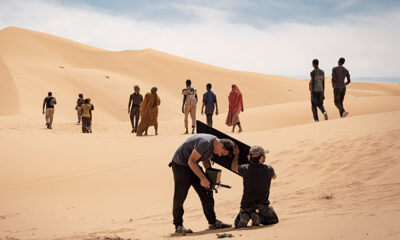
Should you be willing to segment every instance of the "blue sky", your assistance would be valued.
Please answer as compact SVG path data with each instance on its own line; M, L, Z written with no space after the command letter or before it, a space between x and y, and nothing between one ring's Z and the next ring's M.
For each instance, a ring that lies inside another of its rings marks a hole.
M346 57L346 64L354 79L374 79L395 82L400 82L400 70L397 59L400 54L400 0L357 0L337 1L329 0L313 1L309 0L273 1L229 0L149 0L145 1L125 0L47 0L18 0L12 1L0 0L0 28L15 26L51 33L94 46L110 50L118 50L151 48L214 65L240 70L297 77L307 77L311 67L312 58L319 58L323 69L328 75L340 56Z

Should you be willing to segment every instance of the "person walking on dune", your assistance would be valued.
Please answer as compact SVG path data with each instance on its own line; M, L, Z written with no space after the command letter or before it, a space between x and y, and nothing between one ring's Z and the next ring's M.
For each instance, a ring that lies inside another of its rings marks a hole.
M211 128L213 124L213 119L212 119L214 112L214 107L216 110L216 115L218 115L218 107L216 95L211 90L212 86L209 82L206 86L207 91L203 96L203 103L201 111L202 116L203 115L203 111L205 106L205 111L207 123Z
M228 98L229 102L229 109L226 121L227 126L232 126L232 132L236 131L235 130L236 124L239 128L239 132L242 132L242 128L240 123L239 114L244 111L242 94L237 85L233 84L232 89L230 93Z
M78 121L77 124L80 124L82 118L81 115L82 111L81 107L83 103L84 105L84 100L83 95L84 94L80 93L77 100L75 109L77 112Z
M44 99L42 109L42 113L45 114L45 117L47 129L52 129L52 126L54 114L54 107L56 104L57 103L55 97L52 96L52 92L48 92L48 96Z
M88 104L92 107L91 108L89 112L90 114L90 118L88 128L88 132L91 133L92 133L92 129L93 115L92 111L94 110L94 106L91 102L91 98L86 99L88 100Z
M130 118L132 127L132 133L137 132L138 124L140 116L140 104L141 104L143 100L143 96L140 93L140 89L138 85L135 85L134 88L134 93L131 94L129 99L128 108L128 114L130 114Z
M82 121L82 132L85 133L89 133L90 124L90 120L91 116L90 112L92 109L92 108L91 104L90 104L88 99L85 99L83 104L81 106L82 115L81 113Z
M346 86L351 83L349 71L342 65L345 63L345 59L341 57L338 61L338 66L333 68L332 71L332 86L334 89L334 100L335 104L339 111L340 117L345 118L348 114L348 113L344 108L343 103L346 91ZM344 81L346 77L347 79L346 84Z
M150 92L145 95L143 102L142 102L140 108L141 106L140 117L141 117L139 125L137 131L137 136L142 136L145 131L144 135L148 136L148 127L153 126L154 126L155 130L155 135L158 135L158 107L160 104L160 98L157 94L157 88L153 87Z
M319 122L317 107L318 107L323 114L325 120L328 120L328 116L323 104L325 98L324 94L325 86L325 77L324 72L323 70L319 68L319 60L315 58L312 62L314 69L310 74L311 78L311 79L309 83L309 90L311 94L311 105L313 116L315 122Z
M195 130L196 116L196 105L198 100L197 93L196 89L191 86L191 80L189 79L187 80L186 81L186 86L187 87L182 90L183 98L182 111L185 115L184 121L185 125L185 130L186 128L185 134L188 134L188 117L190 113L190 115L192 122L192 133L193 135Z

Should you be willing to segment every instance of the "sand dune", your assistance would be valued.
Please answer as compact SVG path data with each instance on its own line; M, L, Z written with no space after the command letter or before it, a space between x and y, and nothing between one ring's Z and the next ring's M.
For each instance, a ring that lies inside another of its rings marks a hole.
M175 150L185 139L181 109L182 100L181 91L187 78L192 80L200 95L205 91L205 84L211 81L218 98L221 114L214 117L215 127L231 135L230 128L224 125L227 108L227 97L232 83L237 84L243 92L245 109L241 116L244 132L232 135L246 143L263 145L271 151L266 162L274 166L279 178L273 182L270 199L280 218L280 223L274 226L241 230L224 230L241 239L400 239L400 197L400 84L354 82L349 85L344 106L350 113L349 118L340 119L334 103L328 77L325 103L330 120L314 123L312 119L307 80L224 69L150 49L134 51L111 52L50 35L13 27L0 30L0 239L86 239L98 236L118 236L134 239L182 239L170 235L173 231L171 210L172 206L173 182L171 170L167 166ZM135 84L140 85L143 93L157 85L161 99L159 119L160 136L138 137L131 134L127 110L128 98ZM228 171L223 171L223 182L234 186L231 190L222 190L215 196L217 217L225 222L232 222L238 210L242 189L241 179ZM197 231L187 239L214 239L219 231L205 231L207 224L203 216L200 201L191 189L185 204L185 225ZM93 135L80 134L80 126L75 124L75 100L80 91L91 97L95 105ZM54 127L52 131L45 129L41 106L48 91L52 91L57 99ZM198 118L205 121L205 116L201 116L198 104Z
M17 90L15 84L11 75L8 68L1 57L0 55L0 75L2 80L1 81L0 96L0 100L3 104L0 105L0 116L9 115L18 113L20 109L19 102L19 98ZM3 103L8 103L6 104Z

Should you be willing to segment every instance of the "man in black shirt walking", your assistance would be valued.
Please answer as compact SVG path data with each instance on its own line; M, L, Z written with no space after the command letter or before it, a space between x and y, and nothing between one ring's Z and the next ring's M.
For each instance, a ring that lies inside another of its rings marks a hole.
M240 174L243 178L243 193L241 203L240 211L234 222L236 228L246 227L251 218L252 222L252 226L257 226L261 224L266 225L278 223L278 218L273 208L269 206L270 202L269 199L271 180L276 178L274 170L271 166L263 164L265 161L265 153L268 153L268 149L266 152L261 146L252 146L249 152L249 164L238 165L238 149L236 148L234 152L235 156L231 167L232 171Z
M132 133L137 132L138 124L140 116L140 104L141 104L143 100L143 96L140 93L140 89L138 85L135 85L134 88L134 93L130 95L128 106L128 114L130 114L130 118L132 127Z
M343 103L346 91L346 87L351 81L349 71L342 65L346 62L344 58L340 58L338 62L338 66L333 68L332 71L332 86L334 89L334 101L336 106L339 110L340 116L342 118L347 117L348 113L344 108ZM346 77L347 79L346 84L344 81Z
M47 129L52 129L53 118L54 114L54 106L56 103L56 99L52 96L52 92L48 92L48 96L44 99L42 109L42 113L45 114L45 117Z

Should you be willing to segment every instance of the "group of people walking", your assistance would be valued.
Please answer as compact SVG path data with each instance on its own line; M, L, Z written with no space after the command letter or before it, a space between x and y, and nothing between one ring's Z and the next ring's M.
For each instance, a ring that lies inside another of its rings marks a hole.
M150 93L147 93L144 98L140 93L140 87L136 85L134 87L134 93L130 94L128 105L128 115L129 113L132 127L132 133L136 133L138 136L147 135L149 126L154 126L156 136L158 133L158 123L157 119L158 115L158 107L160 104L160 98L156 95L157 88L153 87ZM191 85L192 83L189 78L186 82L186 87L182 91L183 98L182 107L182 112L184 115L184 120L185 134L189 134L189 115L191 119L191 133L194 134L196 126L196 115L198 98L196 89ZM242 94L236 85L232 85L232 90L228 98L229 100L229 110L226 122L227 126L233 126L232 131L233 133L237 125L240 133L242 130L239 119L239 113L244 110ZM206 91L203 96L203 102L201 110L201 114L206 114L207 124L212 127L213 124L213 117L214 113L218 116L218 105L216 96L212 90L212 84L208 83L206 86Z
M319 122L318 113L317 108L319 108L323 115L325 120L328 120L328 115L323 104L325 97L324 90L325 92L325 75L323 70L319 68L319 60L315 58L312 62L314 69L310 74L311 78L309 84L309 88L311 95L311 105L313 116L315 122ZM340 58L338 61L338 65L332 69L332 85L334 92L334 102L339 111L340 117L343 118L347 116L348 112L344 108L343 103L346 91L346 86L351 82L350 77L349 71L343 66L345 62L345 58ZM345 82L346 77L347 81Z
M158 135L158 107L161 103L160 98L157 94L157 87L153 87L150 92L146 93L144 99L140 92L140 86L134 85L134 92L129 96L128 111L130 117L132 128L132 132L139 136L148 135L148 128L153 126L155 131L155 135ZM315 58L312 62L314 70L310 73L311 79L309 83L309 89L311 96L311 107L314 121L319 122L318 109L322 112L325 120L328 120L328 115L324 106L325 92L325 74L323 70L319 68L319 60ZM349 71L343 66L345 62L345 58L340 58L337 66L332 69L332 86L334 90L334 102L339 111L340 117L345 118L349 113L344 109L343 103L346 92L346 86L351 82ZM194 134L196 126L196 115L198 99L197 90L193 87L190 78L186 82L186 86L182 91L183 98L182 107L182 112L184 116L185 135L189 133L189 115L191 119L191 133ZM237 125L239 133L243 131L240 120L239 114L244 111L242 94L237 85L233 83L228 98L229 103L227 116L225 124L232 127L232 132L234 132ZM78 124L82 123L82 133L92 133L92 112L94 108L90 98L84 99L83 94L79 94L75 109L77 112ZM218 104L216 95L212 90L212 83L206 84L206 91L203 95L201 113L206 115L207 124L213 127L213 114L219 115ZM57 101L50 91L43 102L43 113L45 115L47 129L52 129L53 118L54 114L54 107Z
M148 127L154 126L155 131L155 135L158 135L158 107L161 102L160 98L157 94L157 87L152 87L150 92L146 93L144 99L140 92L140 88L137 84L134 87L134 92L130 96L128 106L128 114L130 114L130 118L132 127L132 133L136 133L137 137L138 136L148 135Z
M91 102L91 98L86 98L85 100L82 93L80 93L77 100L75 110L77 111L78 123L77 121L78 126L81 122L82 124L82 132L85 133L92 133L92 124L93 116L92 111L94 110L94 106Z

